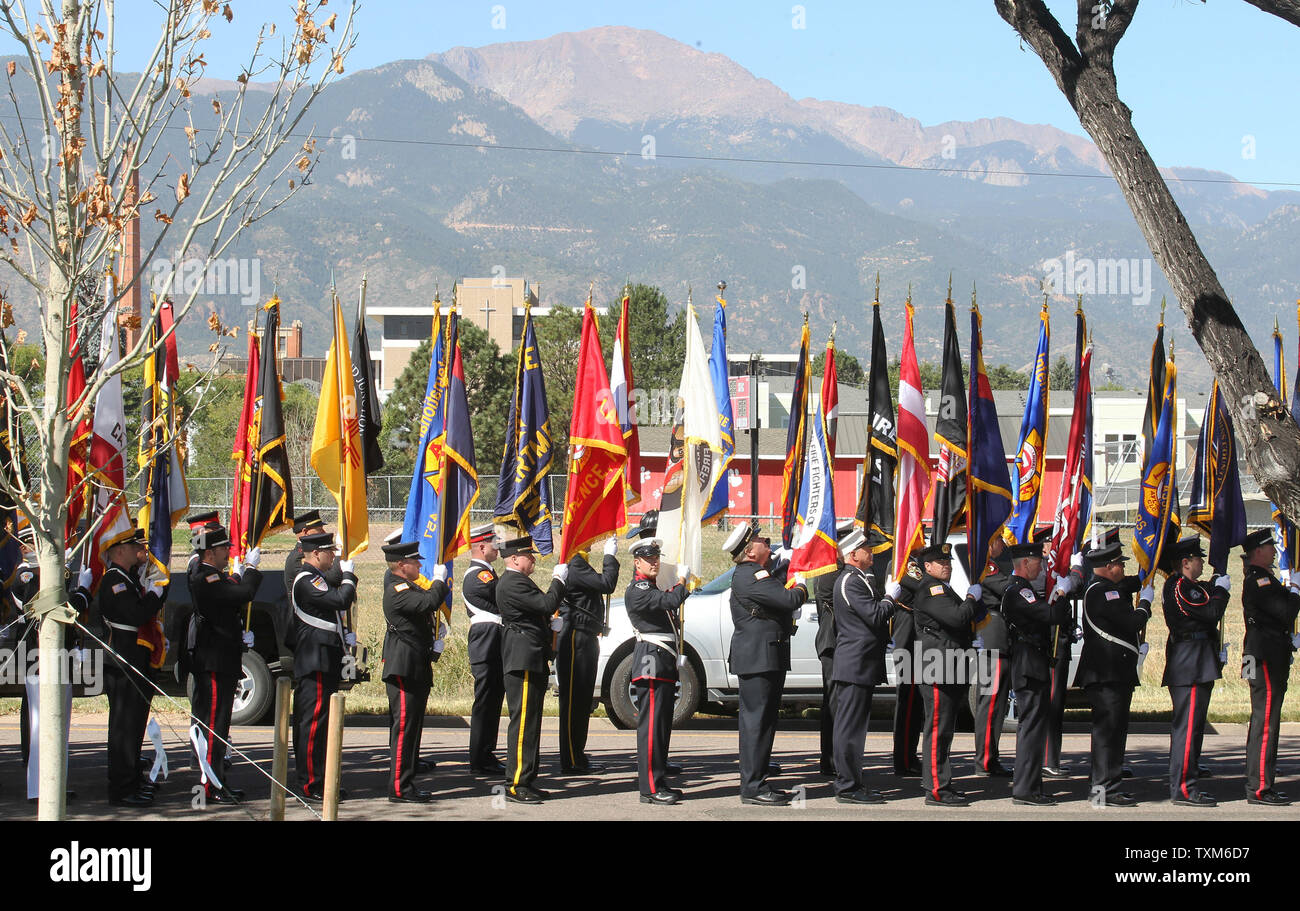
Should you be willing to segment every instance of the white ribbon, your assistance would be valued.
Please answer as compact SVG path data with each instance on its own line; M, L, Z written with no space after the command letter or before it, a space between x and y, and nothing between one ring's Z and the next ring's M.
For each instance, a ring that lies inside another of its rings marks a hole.
M146 733L155 750L155 756L153 765L148 779L152 782L158 781L160 773L163 780L168 779L168 761L159 724L156 718L151 716L146 729Z

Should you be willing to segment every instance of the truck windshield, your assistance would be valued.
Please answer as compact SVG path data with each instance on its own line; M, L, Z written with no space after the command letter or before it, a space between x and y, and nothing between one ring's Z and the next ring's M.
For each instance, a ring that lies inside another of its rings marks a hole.
M733 567L696 590L693 594L715 594L724 592L730 589L731 581L734 571Z

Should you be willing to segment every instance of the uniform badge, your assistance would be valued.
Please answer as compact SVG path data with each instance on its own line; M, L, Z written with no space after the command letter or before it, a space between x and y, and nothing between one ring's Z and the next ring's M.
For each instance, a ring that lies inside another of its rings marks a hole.
M124 583L118 583L112 587L112 592L115 594L119 594L125 591L128 586Z
M1110 601L1113 600L1118 600L1120 597L1120 592L1112 590L1106 592L1105 595L1106 600Z
M33 577L33 573L29 571L24 571L20 577L20 581L25 584L31 581Z
M1024 600L1028 603L1032 603L1036 602L1036 594L1031 590L1026 589L1023 594Z
M761 580L769 578L770 574L765 570L759 570L755 575L755 580Z
M312 580L312 586L321 592L328 591L328 584L322 577L317 577Z
M650 586L649 582L645 580L640 580L635 583L635 587L642 590L648 590Z
M929 590L930 594L935 596L943 594L944 588L942 584L938 584L936 585L932 585Z
M1271 583L1271 577L1261 577L1257 579L1257 586L1262 586L1267 585Z
M485 583L490 583L493 579L493 575L491 571L487 570L483 570L478 573L478 581Z
M205 581L209 583L214 583L220 581L220 576L214 573L206 576Z
M408 582L402 582L395 585L394 588L395 591L400 592L407 591L410 587Z
M906 567L906 575L913 580L920 581L922 574L919 565L913 561L909 561Z

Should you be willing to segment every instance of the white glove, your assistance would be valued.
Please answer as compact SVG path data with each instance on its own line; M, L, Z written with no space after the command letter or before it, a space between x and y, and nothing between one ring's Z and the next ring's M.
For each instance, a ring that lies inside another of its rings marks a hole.
M800 585L807 585L806 580L804 574L800 572L796 572L794 575L794 580L795 584Z
M1298 634L1293 635L1292 640L1293 649L1300 649L1300 633L1296 633Z
M339 561L340 571L344 573L354 573L354 561L349 559L343 559Z
M1292 570L1289 574L1289 583L1291 587L1300 587L1300 570Z
M1152 604L1154 603L1155 590L1153 585L1149 584L1140 591L1140 599Z
M564 623L563 618L556 616L551 619L550 628L557 633L563 629Z
M433 570L433 579L436 581L446 582L448 575L448 570L446 564L436 564Z
M798 607L793 610L791 616L792 622L797 622L801 619L803 611L803 607Z
M618 543L617 536L613 536L608 539L605 544L603 550L604 556L614 556L617 552Z
M251 631L244 631L242 634L242 641L244 646L251 648L254 644L254 633Z
M555 566L552 572L552 577L563 584L566 583L569 570L568 564L560 563Z
M230 575L235 576L241 576L243 571L243 564L240 559L236 559L233 563L231 567Z
M147 592L154 595L159 598L162 598L165 591L165 586L156 581L150 583L147 588Z
M1069 576L1060 578L1054 587L1048 603L1053 603L1060 598L1069 594L1073 588L1073 582Z
M1081 568L1083 564L1083 556L1082 552L1076 552L1071 556L1070 563L1070 567L1073 569Z
M1143 642L1139 648L1139 652L1137 662L1137 670L1139 674L1145 661L1150 648L1149 643Z
M78 573L77 584L79 588L89 590L93 580L93 574L89 566L83 566Z
M689 580L691 573L691 568L689 564L684 563L680 563L676 565L677 578L678 582L685 584Z
M259 547L255 546L244 555L244 564L246 567L256 569L259 565L261 557L261 552Z
M778 560L788 560L792 555L792 551L788 548L782 546L775 549L772 553L774 558Z
M886 595L892 600L897 601L901 596L903 590L901 585L893 579L888 579L885 586Z
M344 642L346 646L350 648L356 645L357 639L355 632L349 630L344 632Z
M448 628L446 622L439 621L439 627L437 633L437 638L441 640L448 634Z
M1226 665L1228 658L1228 645L1226 642L1225 644L1219 653L1219 663L1222 665Z
M433 650L434 654L439 655L445 650L445 641L442 637L435 639L433 646Z
M1229 575L1225 574L1218 577L1214 580L1214 585L1215 585L1221 588L1226 592L1231 592L1231 579Z
M976 600L980 600L982 596L982 586L978 583L972 583L968 589L968 597Z

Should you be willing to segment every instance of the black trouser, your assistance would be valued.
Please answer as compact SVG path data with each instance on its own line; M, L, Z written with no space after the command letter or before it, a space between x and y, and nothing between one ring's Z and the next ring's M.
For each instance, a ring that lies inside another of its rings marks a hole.
M941 800L955 791L951 786L951 766L949 754L954 733L957 711L966 688L966 684L918 684L924 707L924 727L922 735L922 770L924 788L931 797Z
M1183 686L1169 686L1173 707L1171 736L1170 777L1171 799L1193 798L1197 795L1198 768L1208 705L1213 686L1211 681Z
M569 625L561 632L556 659L556 670L559 694L560 716L559 729L560 763L563 769L581 768L586 765L585 750L593 699L599 652L599 637L595 633Z
M988 772L1000 765L999 743L1008 707L1008 695L1010 688L1010 660L1006 653L999 651L985 651L979 658L982 666L986 661L993 678L985 686L981 681L974 719L974 734L976 766Z
M1026 677L1023 684L1015 686L1017 709L1016 754L1012 792L1014 798L1027 799L1043 796L1041 759L1049 733L1051 702L1051 682Z
M918 685L914 683L899 683L896 688L896 697L893 721L893 763L895 774L901 774L906 771L919 768L917 757L920 739L924 724L923 700Z
M192 714L203 726L198 728L203 749L203 757L215 775L222 776L230 729L235 688L240 675L233 673L223 673L204 671L194 671L195 689L192 704ZM212 782L205 782L205 791L210 794L213 790ZM229 786L229 782L223 780L221 784Z
M1248 795L1257 797L1273 789L1283 700L1288 686L1289 664L1279 668L1271 667L1268 661L1259 661L1256 666L1254 676L1249 682L1251 702L1251 713L1247 739L1246 760L1246 788Z
M104 675L109 704L107 750L108 795L110 799L119 799L135 793L140 781L139 762L152 699L152 689L131 670L114 667Z
M471 664L471 671L474 681L474 698L471 713L469 747L471 767L480 768L495 764L496 758L494 754L498 739L501 711L505 695L504 675L499 648L490 661Z
M874 686L854 684L840 681L834 684L835 707L834 712L834 764L836 772L835 792L840 795L863 787L862 767Z
M1121 785L1131 702L1134 688L1131 684L1111 683L1100 683L1086 686L1085 691L1092 706L1091 727L1090 773L1092 800L1104 800L1101 793L1108 797L1118 794Z
M633 681L638 716L637 733L639 793L643 796L653 795L668 788L666 781L666 770L675 700L676 681L659 678L640 678Z
M1058 642L1056 659L1053 663L1050 685L1050 708L1047 715L1046 737L1044 747L1040 755L1043 767L1055 769L1060 767L1066 690L1068 681L1070 656L1072 651L1070 643ZM1017 705L1019 714L1019 698L1017 693Z
M820 750L819 768L822 773L835 772L834 747L834 722L837 703L836 691L839 686L832 680L833 664L833 653L820 657L823 684L821 709L819 718Z
M547 673L539 671L516 671L504 673L505 693L509 711L507 758L507 783L512 794L520 787L531 787L537 774L542 718L542 705L547 683Z
M390 763L388 796L405 797L415 790L416 769L430 685L426 683L413 683L410 678L396 676L386 679L390 724Z
M316 672L297 678L293 703L295 768L298 782L301 787L318 795L322 793L325 773L330 698L338 689L338 676Z
M742 797L755 797L762 793L774 790L767 782L768 772L786 671L777 671L755 674L739 675L739 760Z

